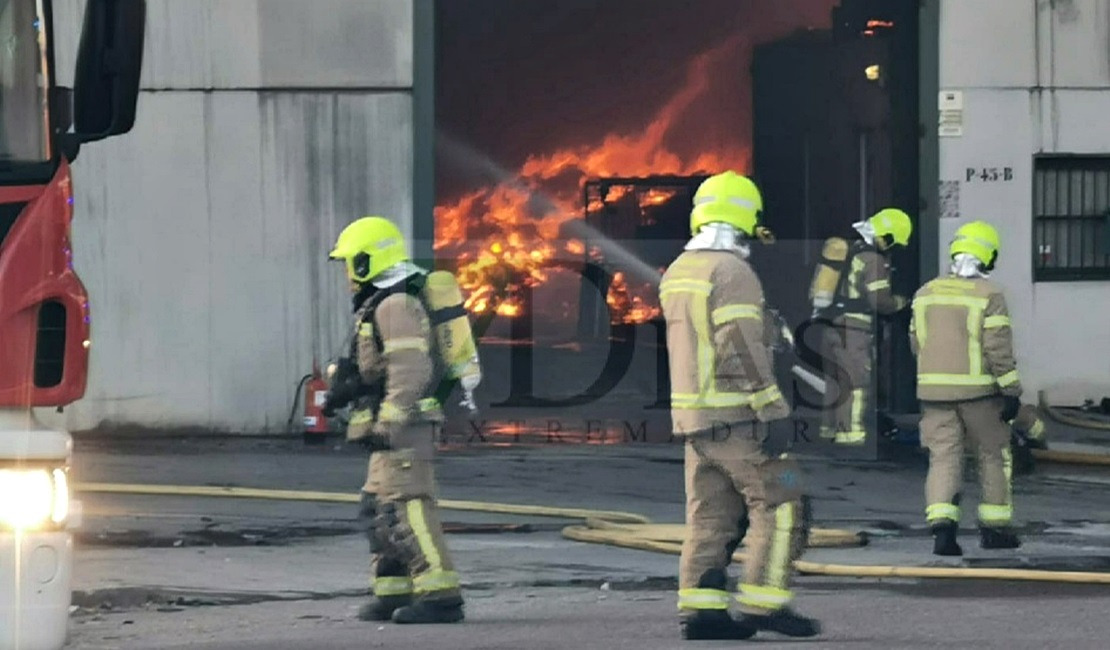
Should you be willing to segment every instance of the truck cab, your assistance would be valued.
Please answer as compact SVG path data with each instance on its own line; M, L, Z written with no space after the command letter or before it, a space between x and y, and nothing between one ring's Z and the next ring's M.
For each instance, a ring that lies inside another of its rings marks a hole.
M66 641L71 594L72 530L79 522L79 504L71 503L68 476L73 441L67 432L47 429L34 418L34 407L63 407L84 396L91 343L91 318L87 293L75 270L70 232L74 201L70 167L83 144L129 132L135 119L145 27L145 0L87 0L72 88L56 84L52 0L0 0L0 217L0 650L60 649Z

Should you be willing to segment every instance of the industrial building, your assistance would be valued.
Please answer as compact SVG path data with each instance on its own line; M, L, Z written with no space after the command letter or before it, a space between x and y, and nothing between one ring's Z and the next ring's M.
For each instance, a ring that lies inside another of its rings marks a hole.
M368 213L398 217L422 261L433 258L436 37L435 8L432 0L149 0L148 33L138 120L132 135L83 151L75 166L74 258L92 299L92 361L87 397L50 419L75 432L107 427L252 433L287 431L297 381L336 352L346 333L346 290L341 273L326 261L327 248L344 223ZM898 260L898 288L908 291L944 268L948 237L967 219L996 222L1005 239L996 278L1008 291L1022 378L1029 393L1082 382L1110 385L1110 333L1101 310L1110 302L1110 134L1102 119L1110 110L1110 0L943 0L868 2L842 1L829 33L792 36L760 49L755 68L753 162L771 211L783 216L779 240L798 265L779 275L807 284L813 244L883 203L897 203L918 217L915 246ZM56 15L58 61L72 61L83 1ZM895 327L888 346L891 377L903 377L912 361ZM893 409L913 412L912 382L898 380L885 389ZM768 293L795 313L806 288L775 286ZM776 103L802 101L813 110L771 121ZM813 68L814 55L831 68Z

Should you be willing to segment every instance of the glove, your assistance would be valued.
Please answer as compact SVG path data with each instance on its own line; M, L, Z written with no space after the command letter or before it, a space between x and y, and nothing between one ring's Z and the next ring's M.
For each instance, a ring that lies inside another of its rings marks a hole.
M327 418L334 418L338 409L345 407L351 401L350 397L337 393L333 390L329 390L326 394L325 402L321 409L322 415Z
M1018 397L1010 396L1004 396L1003 406L1000 415L1001 420L1008 423L1016 417L1021 407L1021 402Z
M327 392L325 403L322 408L322 414L329 418L334 417L337 410L362 397L379 398L382 388L381 384L368 385L363 382L357 366L354 362L348 359L340 359L337 364L337 368L331 388Z
M360 378L360 374L357 362L348 357L343 357L336 360L336 371L334 377L335 384L340 384L347 383Z

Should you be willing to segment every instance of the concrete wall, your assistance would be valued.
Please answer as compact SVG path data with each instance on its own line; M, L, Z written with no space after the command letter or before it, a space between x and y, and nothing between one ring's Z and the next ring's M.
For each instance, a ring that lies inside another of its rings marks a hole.
M284 431L297 381L311 370L314 354L323 361L337 350L345 334L348 299L341 268L325 259L338 230L356 217L376 213L398 218L407 234L413 228L412 0L148 0L148 31L137 123L131 134L85 146L75 164L75 262L91 294L93 325L92 363L87 398L68 409L62 424L75 431L104 426L137 425L146 428L198 428L237 432ZM84 2L58 2L55 22L59 83L69 83Z
M958 217L940 219L940 268L946 269L947 244L956 228L967 221L983 218L999 226L1004 246L995 278L1005 286L1014 319L1018 358L1028 398L1034 399L1037 391L1078 381L1110 385L1110 282L1033 282L1032 237L1032 182L1034 153L1110 153L1110 28L1110 0L962 0L940 2L940 88L964 92L963 136L940 138L940 179L959 182ZM966 168L1012 167L1013 179L994 182L966 181Z

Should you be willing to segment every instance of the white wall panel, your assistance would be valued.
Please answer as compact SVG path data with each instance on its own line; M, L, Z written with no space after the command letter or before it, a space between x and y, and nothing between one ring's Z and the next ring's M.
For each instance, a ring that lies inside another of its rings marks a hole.
M1056 87L1104 87L1110 84L1110 3L1105 0L1057 0L1041 5L1042 42L1046 52L1051 52L1051 56L1042 57L1045 63L1042 67L1042 85Z
M960 181L959 204L961 219L941 220L940 267L947 267L947 243L958 224L980 217L999 225L1003 241L1002 257L994 276L1006 289L1015 324L1016 347L1028 399L1035 399L1036 390L1079 382L1110 383L1110 327L1110 282L1034 283L1032 277L1032 174L1034 153L1110 153L1110 130L1104 117L1110 113L1110 2L1104 0L1019 1L1015 0L968 0L942 3L941 89L964 89L964 131L962 137L945 137L940 140L941 180ZM1001 182L966 181L968 167L1011 167L1014 179Z
M974 87L1028 87L1034 84L1036 65L1034 44L1036 29L1035 17L1038 0L943 0L940 4L940 78L943 86L951 88Z
M406 94L200 93L194 92L143 93L136 128L129 136L87 147L75 163L76 215L74 226L76 264L90 291L93 321L92 367L87 397L67 411L65 425L74 430L121 425L255 432L283 430L296 381L311 369L314 354L322 361L336 351L347 327L349 303L341 267L325 259L336 234L347 222L372 211L397 217L411 230L411 100Z
M412 0L148 0L146 39L142 83L146 89L317 88L407 88L412 86ZM86 0L55 2L55 34L59 80L69 84Z
M132 133L85 146L74 165L75 199L74 243L76 264L90 292L93 327L91 367L87 396L60 416L44 412L42 417L73 430L121 426L249 432L283 431L297 380L311 370L314 357L325 363L336 351L349 323L349 300L342 269L325 258L332 242L345 223L369 213L396 217L406 234L412 231L412 0L148 0L148 23L138 117ZM85 0L55 2L55 44L59 83L70 84Z
M413 16L412 0L257 0L259 7L259 30L263 85L270 87L334 86L407 87L412 86Z

